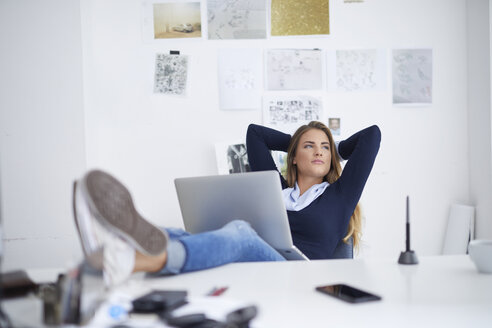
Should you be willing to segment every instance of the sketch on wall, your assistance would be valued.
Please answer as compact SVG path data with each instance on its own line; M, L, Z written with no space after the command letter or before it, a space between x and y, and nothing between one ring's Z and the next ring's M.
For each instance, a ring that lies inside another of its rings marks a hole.
M217 0L207 0L208 22L208 39L262 39L266 38L266 0L231 0L227 1Z
M329 91L347 92L366 91L384 91L386 88L386 79L385 58L384 51L373 49L362 49L360 50L339 50L327 52L327 66L328 68L327 81Z
M236 173L247 172L251 171L248 160L246 146L245 142L240 140L229 142L223 142L215 144L216 157L218 170L218 174L229 174Z
M155 39L182 38L199 38L202 36L200 2L198 1L183 1L179 2L175 1L154 1L152 4L152 8L148 7L146 11L152 10L151 16L152 20L153 35ZM145 26L145 22L149 23L150 13L147 12L144 16L144 28Z
M279 171L285 179L287 176L287 154L286 152L278 151L271 151L271 155L273 159L278 171Z
M328 127L330 130L333 136L333 137L340 136L341 134L341 119L338 117L332 117L328 118Z
M262 51L259 49L249 49L220 49L218 55L218 75L220 108L223 110L238 110L259 109L261 106L262 80Z
M178 55L156 54L155 76L154 83L154 93L159 93L173 95L185 95L187 83L188 60L188 56Z
M432 49L395 49L393 52L392 73L393 83L393 104L427 104L432 103Z
M265 97L263 109L263 124L283 132L291 134L301 125L306 124L314 120L320 120L322 112L322 105L321 100L310 96L297 96L286 98L278 98L273 96L271 97Z
M329 34L329 0L306 0L302 1L296 0L271 0L271 36L308 35L316 35Z
M322 52L318 49L272 49L267 51L267 63L266 67L267 73L267 90L307 90L311 89L315 90L322 89Z

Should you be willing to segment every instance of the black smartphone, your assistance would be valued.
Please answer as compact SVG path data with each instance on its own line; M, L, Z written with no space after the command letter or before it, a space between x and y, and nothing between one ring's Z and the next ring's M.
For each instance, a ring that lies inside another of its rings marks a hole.
M186 304L187 291L175 291L159 290L155 290L138 298L132 301L133 309L133 313L154 313L164 311L169 311L174 309L182 305Z
M350 303L359 303L363 302L381 300L381 297L377 295L361 290L360 289L343 284L336 284L330 285L316 287L317 291L321 292Z

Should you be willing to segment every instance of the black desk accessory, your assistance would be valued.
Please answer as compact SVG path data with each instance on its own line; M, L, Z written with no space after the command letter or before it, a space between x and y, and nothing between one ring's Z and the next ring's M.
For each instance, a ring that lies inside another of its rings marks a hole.
M2 291L2 298L6 299L25 296L31 292L35 292L38 287L38 285L32 281L24 270L13 270L15 271L4 272L0 273L0 287Z
M88 255L76 266L70 269L65 273L59 275L55 284L45 284L41 285L37 296L43 300L43 321L46 326L56 326L69 324L78 325L85 325L93 318L98 308L106 300L106 291L104 287L104 282L102 268L102 261L103 252L102 248Z
M172 327L183 328L249 328L249 322L258 315L256 306L249 306L239 309L227 314L225 323L208 318L204 313L195 313L178 316L174 316L174 311L184 305L188 304L187 297L187 292L184 290L154 290L132 301L132 313L154 313L158 315L163 322Z
M170 312L187 303L186 299L187 297L187 292L183 290L184 291L166 290L154 290L132 301L133 313L156 313L165 311Z
M398 261L399 264L411 265L418 264L418 259L416 253L412 250L410 248L410 228L409 207L409 196L407 196L406 199L406 250L400 254Z
M257 308L253 305L238 309L227 314L225 322L213 320L209 318L203 313L196 313L178 316L174 316L173 312L177 307L181 306L181 303L175 307L171 307L158 313L159 316L168 326L180 328L249 328L251 320L255 318L258 312Z

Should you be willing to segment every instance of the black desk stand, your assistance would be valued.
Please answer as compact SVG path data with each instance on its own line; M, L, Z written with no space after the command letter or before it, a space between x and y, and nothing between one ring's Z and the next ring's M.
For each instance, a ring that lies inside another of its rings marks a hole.
M407 196L406 201L406 250L400 254L398 261L399 264L411 265L418 264L418 259L416 253L412 250L410 248L410 231L409 210L409 196Z

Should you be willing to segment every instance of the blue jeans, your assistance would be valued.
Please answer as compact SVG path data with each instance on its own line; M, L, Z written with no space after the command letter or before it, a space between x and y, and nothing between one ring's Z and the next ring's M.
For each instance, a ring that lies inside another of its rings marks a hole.
M201 270L215 267L229 263L236 262L273 261L284 261L285 259L273 248L262 239L258 235L251 227L249 223L241 220L234 220L217 230L196 234L191 234L181 229L170 228L164 229L168 232L170 239L168 249L168 257L166 266L157 274L181 273Z

